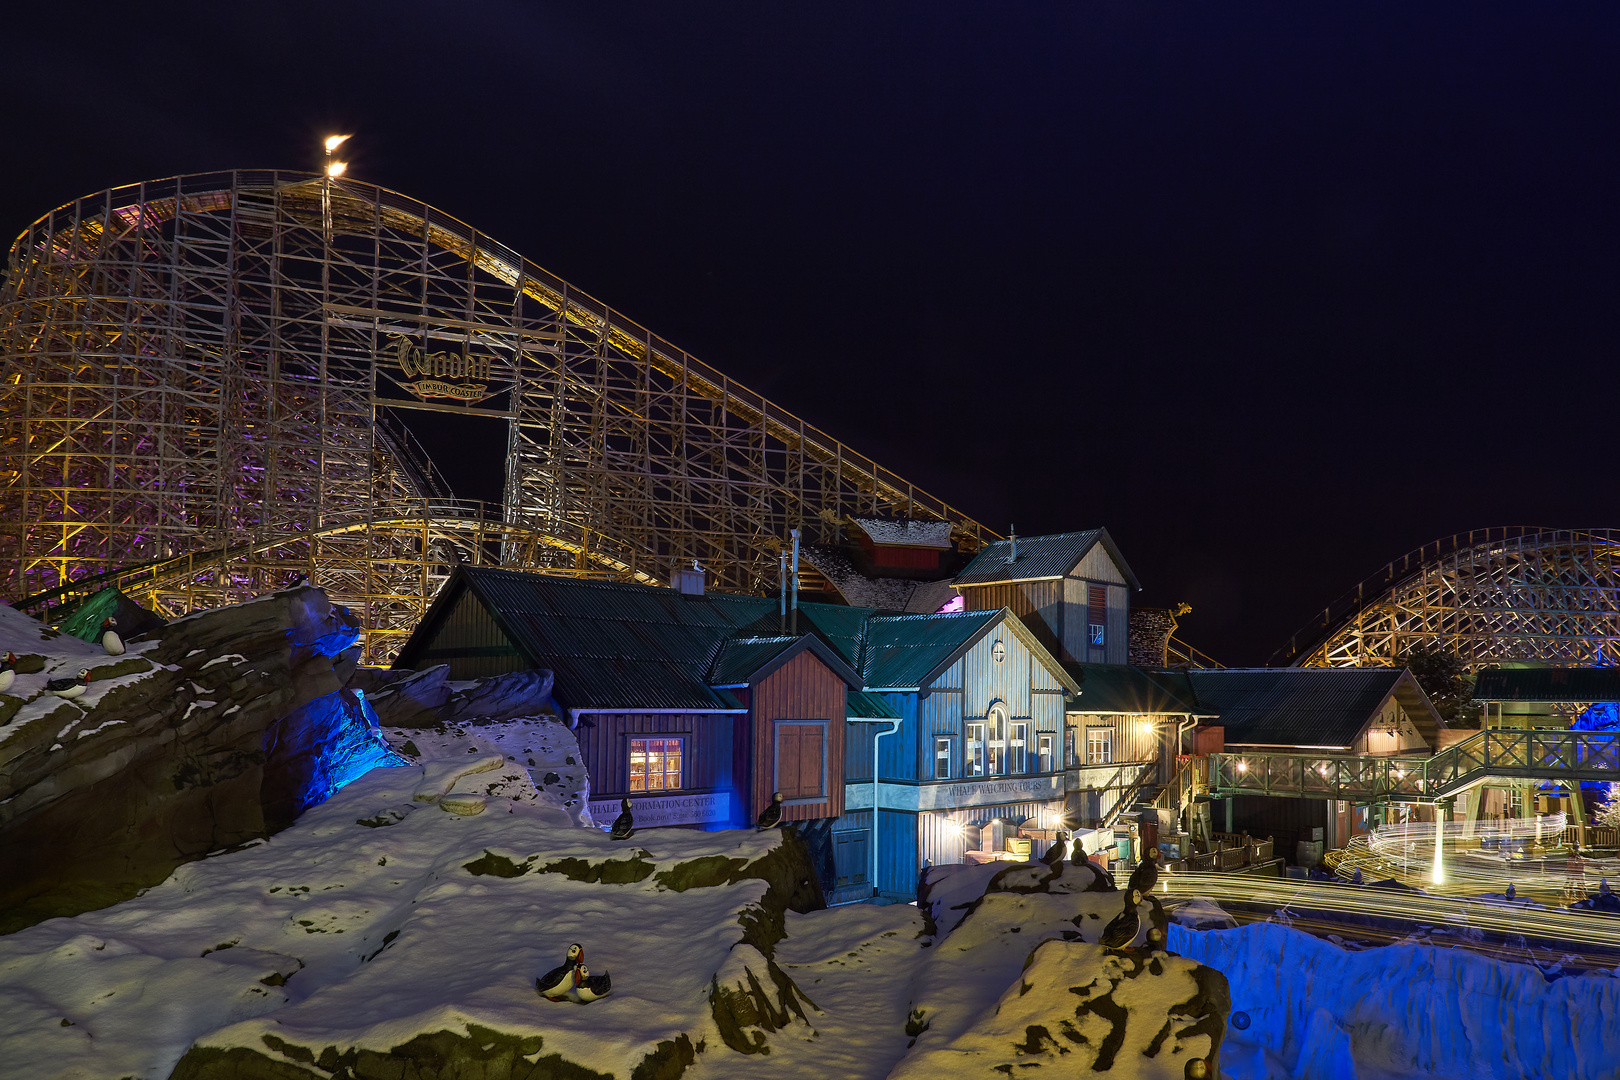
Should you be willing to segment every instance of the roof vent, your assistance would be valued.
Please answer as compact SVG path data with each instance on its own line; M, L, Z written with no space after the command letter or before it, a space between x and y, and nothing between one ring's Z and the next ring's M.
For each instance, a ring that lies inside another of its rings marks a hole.
M705 592L705 584L706 574L694 558L692 567L688 569L677 569L672 573L671 587L680 593L686 595L702 596Z
M1015 527L1010 527L1009 546L1006 562L1009 564L1015 563L1017 558L1017 539Z

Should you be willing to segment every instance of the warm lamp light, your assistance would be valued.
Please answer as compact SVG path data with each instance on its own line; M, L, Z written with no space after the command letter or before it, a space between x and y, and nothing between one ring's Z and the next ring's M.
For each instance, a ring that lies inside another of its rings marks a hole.
M333 151L349 139L351 135L343 134L345 135L334 135L327 137L324 141L325 150L329 153Z
M346 170L346 163L341 161L334 161L327 165L327 175L334 178L342 176Z

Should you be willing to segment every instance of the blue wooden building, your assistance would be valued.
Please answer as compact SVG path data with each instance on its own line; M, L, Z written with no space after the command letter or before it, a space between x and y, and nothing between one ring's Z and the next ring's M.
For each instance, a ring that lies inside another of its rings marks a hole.
M1036 575L1015 589L1025 610L987 604L985 588L971 582L961 588L976 611L907 615L831 604L803 604L795 627L786 627L776 599L705 593L700 576L684 570L676 588L578 580L485 568L459 567L399 655L399 667L450 665L452 679L475 678L528 667L553 670L555 704L576 732L592 782L592 812L610 819L628 797L640 824L719 828L747 825L781 791L787 820L797 823L817 854L829 899L911 898L923 865L961 862L970 850L985 850L998 827L1049 830L1081 826L1088 784L1120 784L1119 771L1098 770L1085 760L1080 724L1102 706L1100 694L1087 704L1084 664L1066 663L1051 646L1093 636L1088 620L1101 619L1099 658L1124 647L1125 586L1134 582L1103 530L1020 540L1019 558L992 563L974 580L994 586L1010 571ZM1094 583L1103 582L1102 605L1095 605Z

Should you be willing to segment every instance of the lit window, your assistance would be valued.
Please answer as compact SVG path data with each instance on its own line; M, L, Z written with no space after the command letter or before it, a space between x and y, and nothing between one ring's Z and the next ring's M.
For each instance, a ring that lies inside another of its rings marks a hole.
M951 775L951 743L949 738L935 738L935 756L934 779L948 779Z
M1087 758L1088 764L1112 764L1112 738L1113 732L1111 728L1093 728L1087 730Z
M971 723L966 726L965 769L967 775L984 775L986 770L986 726L982 723Z
M1101 647L1105 646L1105 624L1093 623L1089 623L1089 644L1092 646Z
M1044 773L1054 771L1053 751L1054 745L1054 734L1044 733L1038 736L1038 754L1037 771Z
M1007 772L1007 725L1005 712L1001 706L993 706L989 712L987 727L987 773L991 775L1001 775Z
M629 753L629 792L672 790L682 788L683 738L631 738Z
M1009 759L1010 771L1017 776L1028 772L1028 723L1013 723L1010 728L1010 748Z

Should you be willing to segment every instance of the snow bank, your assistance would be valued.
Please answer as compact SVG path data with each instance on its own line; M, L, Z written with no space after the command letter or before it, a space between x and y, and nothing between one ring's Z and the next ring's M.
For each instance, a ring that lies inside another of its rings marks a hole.
M1227 930L1196 931L1172 924L1167 938L1171 950L1224 972L1230 986L1234 1024L1221 1055L1222 1071L1237 1080L1263 1080L1283 1076L1378 1080L1424 1076L1452 1077L1499 1076L1557 1078L1561 1080L1613 1080L1620 1057L1620 979L1597 975L1548 981L1532 966L1504 962L1463 950L1404 944L1353 952L1273 922Z

